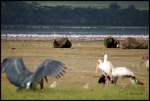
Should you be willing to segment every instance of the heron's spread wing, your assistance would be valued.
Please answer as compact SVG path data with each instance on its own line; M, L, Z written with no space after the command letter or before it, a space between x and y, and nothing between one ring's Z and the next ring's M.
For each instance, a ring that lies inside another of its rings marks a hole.
M48 76L52 76L58 78L64 75L62 74L65 73L65 69L67 69L63 63L59 61L53 60L45 60L36 70L33 75L32 81L34 81L36 79L42 78Z
M21 58L7 58L5 59L4 59L1 65L2 66L1 69L1 73L4 72L5 72L7 77L10 82L16 86L20 87L19 86L21 85L22 81L24 81L27 77L31 75L32 73L28 70L27 69L24 64Z

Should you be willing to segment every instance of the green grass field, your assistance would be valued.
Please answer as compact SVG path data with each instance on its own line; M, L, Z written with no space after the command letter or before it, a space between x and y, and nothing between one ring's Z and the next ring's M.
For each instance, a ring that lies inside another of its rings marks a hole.
M56 88L51 89L47 87L45 87L44 91L37 90L33 91L34 90L27 90L17 91L17 88L12 85L13 84L2 85L1 95L1 99L4 100L11 100L9 99L18 100L87 100L85 99L92 100L124 100L146 100L150 99L147 97L149 96L148 91L145 86L135 85L129 85L123 89L122 90L122 86L117 86L113 85L109 86L102 85L96 84L98 85L89 85L89 88L85 89L81 87L83 86L77 85L72 85L68 86L63 85L59 86ZM37 87L39 88L39 86Z

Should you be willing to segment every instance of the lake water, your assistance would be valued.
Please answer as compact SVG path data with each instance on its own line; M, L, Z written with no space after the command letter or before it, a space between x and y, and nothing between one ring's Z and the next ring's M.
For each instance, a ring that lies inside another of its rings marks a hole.
M46 27L32 27L30 28L2 28L1 31L1 39L4 40L40 40L51 40L55 38L62 37L67 37L71 40L80 40L78 41L85 40L103 40L105 36L110 36L114 37L119 40L123 40L127 37L134 37L140 39L149 40L149 27L101 27L64 27L54 28Z

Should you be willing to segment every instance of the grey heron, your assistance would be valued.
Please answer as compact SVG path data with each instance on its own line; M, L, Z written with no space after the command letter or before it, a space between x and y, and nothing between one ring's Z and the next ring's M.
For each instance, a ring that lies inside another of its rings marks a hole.
M33 73L28 70L24 64L22 58L16 57L9 57L11 58L6 58L2 61L1 66L1 75L4 71L6 74L6 76L10 83L18 87L18 90L23 89L35 89L38 83L39 85L40 83L40 87L42 91L44 88L43 81L44 77L46 81L48 84L47 76L51 76L54 77L59 78L64 75L62 74L65 73L65 69L67 69L63 63L59 61L55 60L46 59L44 62L39 65Z

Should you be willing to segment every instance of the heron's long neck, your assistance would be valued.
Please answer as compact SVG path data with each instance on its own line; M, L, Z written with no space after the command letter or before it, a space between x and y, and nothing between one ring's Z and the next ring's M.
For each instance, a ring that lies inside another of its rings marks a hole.
M107 62L107 55L104 55L104 62Z

